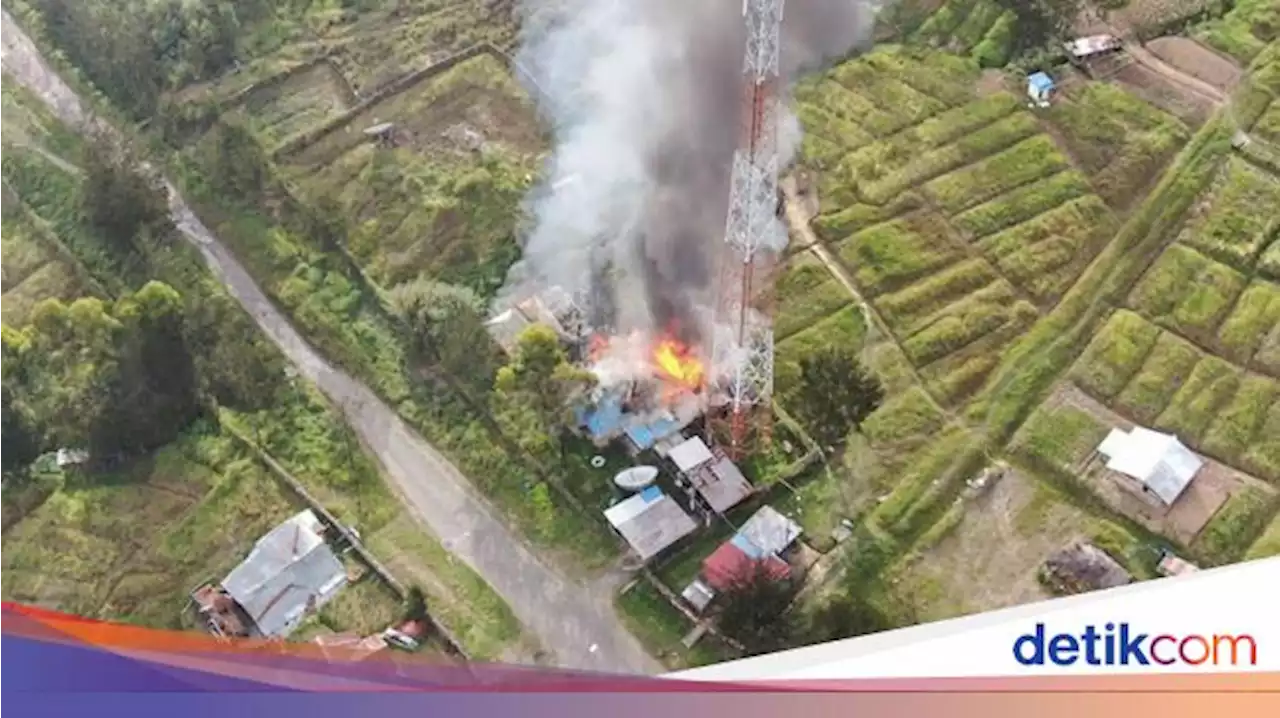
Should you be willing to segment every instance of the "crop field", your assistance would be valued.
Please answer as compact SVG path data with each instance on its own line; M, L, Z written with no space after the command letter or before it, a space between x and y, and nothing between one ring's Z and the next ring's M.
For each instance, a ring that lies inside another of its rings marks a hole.
M219 579L245 556L255 540L301 507L280 483L245 455L230 437L207 431L192 433L149 457L108 477L95 476L90 482L72 474L58 479L61 487L30 513L6 527L3 556L5 600L20 600L92 617L120 619L157 627L179 627L188 592L207 579Z
M1231 157L1213 187L1195 207L1180 240L1243 272L1252 270L1263 250L1280 236L1280 218L1259 208L1280 206L1280 180L1243 160Z
M469 284L485 295L496 288L517 251L514 234L520 199L534 175L542 141L531 104L500 61L485 53L370 106L341 127L286 158L286 171L296 174L305 192L334 198L360 224L348 248L378 283L389 287L423 273L449 276L451 281ZM378 146L360 132L380 122L395 122L395 147Z
M1068 375L1084 391L1128 417L1142 424L1177 434L1185 443L1234 467L1272 481L1280 481L1280 404L1274 400L1280 395L1280 382L1271 377L1249 372L1214 355L1207 354L1188 341L1127 310L1117 310L1090 343Z
M279 147L289 140L340 115L355 103L356 99L346 80L329 60L322 60L278 82L255 89L246 95L233 115L244 119L269 150Z
M1222 17L1203 24L1194 31L1195 37L1216 49L1233 57L1242 64L1247 64L1263 50L1267 43L1275 39L1275 29L1280 23L1280 10L1272 0L1237 0L1231 10Z
M778 307L774 322L775 341L781 341L851 303L852 298L838 280L811 254L803 253L794 256L777 280L776 288Z
M1048 111L1049 120L1059 133L1076 163L1090 179L1097 193L1112 207L1125 208L1137 197L1189 136L1189 130L1182 122L1146 103L1117 86L1104 83L1086 83L1069 88L1056 100Z
M970 55L985 67L1000 67L1008 61L1017 24L1014 14L993 0L948 0L937 11L926 19L915 31L912 39L964 55Z

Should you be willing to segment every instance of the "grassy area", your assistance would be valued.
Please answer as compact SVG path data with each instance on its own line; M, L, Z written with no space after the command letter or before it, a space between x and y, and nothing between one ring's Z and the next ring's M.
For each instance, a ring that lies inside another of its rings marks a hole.
M188 591L207 580L217 580L243 559L257 538L302 507L283 485L252 460L234 439L206 423L193 428L177 441L150 456L111 473L83 475L75 472L60 478L60 488L20 520L6 525L3 558L5 599L30 602L86 616L126 621L154 627L181 628Z
M423 531L419 524L409 514L402 514L367 538L367 546L402 580L420 586L426 595L429 612L451 630L473 658L480 660L499 660L505 652L522 639L520 625L510 609L483 579L452 555L432 536Z
M775 339L780 341L849 304L852 299L848 292L818 259L808 252L793 257L777 281L776 288L778 307L774 322Z
M1194 36L1214 48L1234 57L1242 64L1247 64L1262 51L1268 41L1275 39L1275 27L1280 24L1280 11L1271 0L1237 0L1231 10L1222 17L1211 20L1195 29Z
M955 214L1033 181L1055 174L1067 167L1067 161L1057 150L1052 140L1044 135L1037 135L962 169L937 178L923 185L924 194L950 214Z
M518 253L514 235L522 197L534 175L542 140L532 105L503 63L487 54L462 63L440 75L426 79L360 111L345 128L333 131L284 159L287 174L295 178L306 197L333 197L360 230L351 235L347 247L377 284L389 287L423 273L472 287L486 297L497 289ZM380 147L357 130L382 122L394 122L398 140L395 147Z
M1188 138L1189 132L1184 124L1125 91L1117 85L1106 83L1086 83L1070 89L1048 111L1049 118L1064 138L1069 152L1089 176L1097 193L1113 207L1127 207Z
M1071 378L1083 389L1099 399L1109 399L1119 393L1141 368L1160 335L1159 328L1129 310L1117 310L1092 339L1070 372Z
M1014 437L1011 447L1015 453L1032 459L1035 465L1045 464L1059 470L1072 474L1076 473L1080 464L1095 450L1097 445L1107 434L1109 427L1088 412L1070 405L1052 405L1046 404L1036 409Z
M1256 489L1245 487L1233 494L1199 533L1191 548L1196 557L1206 565L1215 566L1237 561L1261 533L1276 512L1277 504L1272 497Z
M691 650L684 647L681 640L694 628L687 618L669 604L661 594L645 581L642 580L618 597L615 602L620 616L626 626L668 669L675 670L722 662L737 657L732 649L710 636L704 636Z
M1236 270L1183 245L1175 244L1165 251L1136 286L1129 300L1133 307L1157 323L1194 338L1210 341L1216 336L1218 327L1232 310L1247 281L1246 277Z
M1248 272L1253 268L1260 253L1276 236L1280 221L1271 213L1258 210L1267 207L1280 207L1280 180L1233 156L1227 163L1210 193L1200 202L1180 236L1180 240L1241 271Z
M1253 560L1280 555L1280 515L1277 515L1258 538L1245 554L1244 560Z
M1239 385L1240 374L1237 368L1217 357L1205 356L1197 363L1185 381L1178 389L1170 403L1156 420L1158 426L1174 432L1188 441L1198 443L1220 410L1231 399Z

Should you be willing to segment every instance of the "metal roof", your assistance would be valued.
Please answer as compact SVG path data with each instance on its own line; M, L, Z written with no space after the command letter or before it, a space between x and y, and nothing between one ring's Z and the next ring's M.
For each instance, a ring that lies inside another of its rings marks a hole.
M722 592L730 589L739 581L749 576L751 571L758 566L763 568L767 575L774 580L786 579L790 574L790 567L786 562L775 556L764 556L747 552L742 549L742 542L736 535L733 540L727 541L703 561L702 574L706 584L718 591Z
M659 553L680 539L696 530L697 525L674 500L663 493L659 487L652 486L604 511L607 519L642 559L646 560Z
M261 538L243 562L230 572L222 582L223 589L241 606L264 636L288 636L309 610L319 607L332 598L346 582L346 571L322 537L323 526L311 510L305 510L292 517Z
M700 437L695 436L672 448L668 455L681 471L686 473L699 466L712 461L715 457Z
M794 521L786 517L770 506L763 506L743 525L738 534L760 549L762 555L775 555L784 552L802 533L801 527Z
M1135 426L1129 433L1114 428L1098 447L1099 452L1108 457L1107 468L1129 476L1137 480L1167 505L1171 504L1183 493L1203 464L1202 460L1184 446L1175 436Z

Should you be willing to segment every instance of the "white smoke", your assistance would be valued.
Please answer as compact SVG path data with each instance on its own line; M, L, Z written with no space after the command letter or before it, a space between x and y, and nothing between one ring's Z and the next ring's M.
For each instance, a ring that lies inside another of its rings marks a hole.
M521 6L522 45L516 59L533 80L529 84L554 132L555 147L542 184L527 198L533 226L523 241L523 259L514 267L499 302L554 284L575 293L603 283L613 325L620 332L652 329L676 319L696 325L695 309L707 303L715 254L722 245L729 184L729 170L738 137L746 33L741 0L524 0ZM782 71L784 78L850 51L868 38L873 12L863 0L790 0L784 14ZM800 125L790 110L779 117L779 158L784 167L799 146Z

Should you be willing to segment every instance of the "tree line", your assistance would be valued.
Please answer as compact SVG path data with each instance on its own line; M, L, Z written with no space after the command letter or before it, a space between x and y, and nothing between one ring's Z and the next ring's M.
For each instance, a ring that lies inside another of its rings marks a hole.
M168 215L164 188L142 170L131 147L113 137L97 136L86 142L80 161L84 173L73 202L82 225L112 259L114 280L105 286L132 285L138 288L112 297L83 297L69 303L49 298L36 305L26 326L0 328L0 347L3 353L3 467L6 477L19 476L37 455L58 448L87 450L96 462L139 455L170 442L213 403L250 411L268 407L283 378L283 364L278 354L258 336L244 312L200 269L198 258L179 239Z

